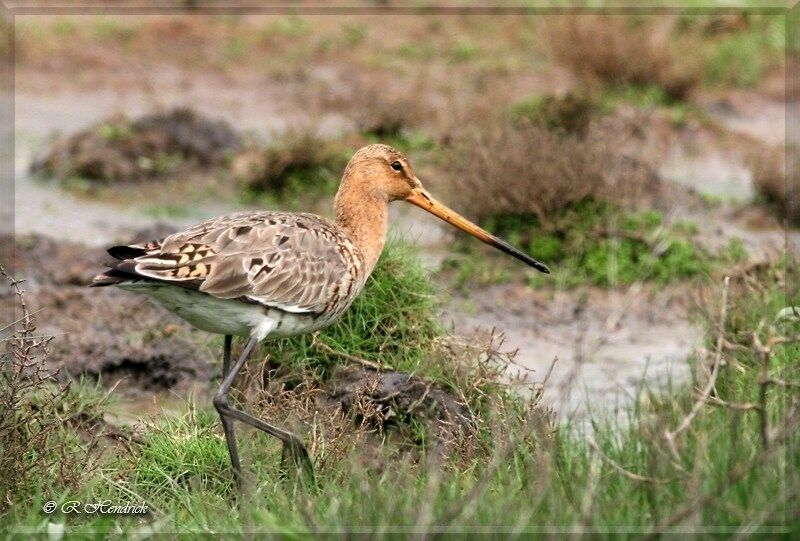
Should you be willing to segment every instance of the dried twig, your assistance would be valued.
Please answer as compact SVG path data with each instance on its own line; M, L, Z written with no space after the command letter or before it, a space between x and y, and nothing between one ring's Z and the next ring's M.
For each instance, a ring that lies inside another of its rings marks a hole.
M641 482L645 482L655 484L665 484L669 482L668 480L659 479L640 475L629 471L614 461L604 453L591 435L588 439L588 442L591 448L607 463L615 470L619 473L632 480Z
M380 371L393 370L392 366L378 364L378 363L342 352L335 350L326 344L319 341L316 333L312 335L312 346L318 351L340 357L348 361L357 363L375 370Z
M726 276L723 282L722 302L720 313L718 328L718 333L712 370L707 383L700 395L689 412L674 430L665 429L664 433L664 437L679 469L683 469L681 465L681 461L674 438L690 426L692 421L699 411L707 401L715 385L716 381L722 361L722 355L724 339L724 331L727 318L728 297L730 277Z
M760 405L755 403L739 403L726 401L714 396L706 398L706 404L716 406L722 407L727 409L743 411L757 410L760 409Z
M760 362L759 391L758 407L760 424L760 433L762 444L766 449L769 445L769 420L767 407L766 405L768 389L770 385L775 385L784 387L798 385L800 382L792 382L777 378L769 377L769 371L772 357L772 353L776 345L783 344L794 343L797 337L781 337L776 335L773 327L769 327L769 333L765 345L761 340L759 336L759 331L763 325L763 321L757 331L752 332L752 340L753 346Z

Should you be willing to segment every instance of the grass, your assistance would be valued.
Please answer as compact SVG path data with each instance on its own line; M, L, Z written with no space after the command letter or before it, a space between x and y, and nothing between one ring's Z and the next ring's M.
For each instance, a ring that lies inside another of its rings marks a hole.
M441 376L445 367L430 365L429 359L435 352L435 340L445 335L436 317L437 301L434 288L420 267L407 262L416 259L413 249L395 241L389 242L364 290L339 322L320 333L319 340L334 349L381 363L407 373L422 373L429 376ZM312 347L310 336L301 336L280 342L277 346L273 345L265 346L265 351L283 363L292 363L294 372L303 367L311 369L322 379L333 366L341 363L341 359L329 354L321 354ZM432 377L438 381L442 377Z
M553 275L544 277L532 272L526 276L531 285L539 286L550 283L569 288L585 284L593 284L603 287L631 284L640 281L652 281L663 284L689 278L708 276L715 258L694 244L692 237L698 231L689 223L666 225L662 214L657 211L626 211L604 202L584 201L573 206L544 223L534 216L518 215L492 216L483 221L484 227L549 265ZM496 283L513 279L503 261L474 243L457 243L445 266L456 270L456 287L461 288L478 283Z
M708 115L699 108L686 101L675 99L658 85L638 86L616 86L610 85L595 93L569 93L562 96L550 95L535 95L515 103L510 109L510 117L514 120L525 119L548 130L573 134L585 135L592 119L613 114L622 103L638 108L658 110L675 126L683 126L690 120L695 120L705 123L709 123Z
M733 87L752 87L759 84L768 70L782 65L787 48L784 16L749 13L742 16L740 27L736 30L722 33L718 36L710 38L706 44L706 59L705 78L707 83L711 85Z
M347 451L333 456L317 449L317 481L313 486L280 479L276 445L262 438L240 437L251 490L238 507L231 500L225 445L211 410L190 405L186 415L146 423L146 442L125 453L106 458L99 469L87 469L79 487L53 494L32 477L29 491L17 495L0 522L3 531L139 534L176 532L213 533L260 532L286 536L315 532L371 531L378 539L431 530L463 536L469 531L539 532L552 531L709 532L714 531L787 532L800 479L791 465L798 462L798 397L794 387L762 383L764 374L772 381L798 382L798 363L800 320L784 307L800 305L800 298L784 279L789 268L776 268L733 280L725 293L718 285L706 306L707 352L694 359L697 369L694 384L664 392L643 392L625 422L596 418L590 431L554 427L519 400L494 400L481 418L475 442L462 442L446 455L430 451L407 453L390 441L366 443L357 439L342 447ZM42 502L51 499L147 503L151 514L144 516L41 515ZM714 388L704 406L695 389ZM409 265L408 257L383 261L385 272L389 263ZM766 356L758 344L770 344ZM366 306L354 307L362 315ZM665 433L674 435L669 445ZM338 438L324 440L330 446Z

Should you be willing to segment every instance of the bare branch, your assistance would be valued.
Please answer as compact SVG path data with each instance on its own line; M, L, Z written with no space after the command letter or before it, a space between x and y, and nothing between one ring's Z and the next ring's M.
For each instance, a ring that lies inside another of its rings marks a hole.
M675 441L676 436L680 434L690 426L693 419L706 402L711 393L714 388L722 361L722 355L724 340L724 331L727 318L728 298L730 276L725 276L723 283L722 302L720 313L718 328L718 333L711 375L710 375L705 387L689 412L683 419L679 425L672 431L665 429L664 436L668 446L673 455L677 465L682 469L680 465L681 462Z
M593 438L589 436L588 441L590 446L599 456L615 470L619 473L632 480L641 482L645 482L655 484L665 484L669 482L668 480L658 479L637 474L631 472L620 465L613 460L604 453L602 451L599 446Z

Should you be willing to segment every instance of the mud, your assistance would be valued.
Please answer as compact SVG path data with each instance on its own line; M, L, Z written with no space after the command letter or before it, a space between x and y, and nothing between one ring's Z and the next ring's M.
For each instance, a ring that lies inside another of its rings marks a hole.
M322 402L330 407L341 407L345 413L355 415L358 423L362 422L360 411L374 412L372 422L380 424L379 428L383 430L404 420L415 418L438 428L451 427L463 429L469 428L471 416L468 410L451 395L415 376L394 371L384 372L377 372L355 367L347 367L337 371L326 386L328 388Z
M150 390L186 389L197 379L208 380L214 371L213 358L207 347L209 338L152 304L145 298L113 289L91 290L86 287L107 257L102 250L75 243L59 242L40 236L21 236L15 244L9 236L0 237L0 252L13 254L12 267L15 276L25 277L26 300L31 310L37 312L38 330L41 334L54 337L50 346L49 364L60 369L61 380L84 375L102 379L105 384L113 385L122 380L121 386ZM6 294L2 300L7 313L13 313L14 298ZM135 236L148 239L158 230L151 230Z
M447 306L443 317L451 320L457 333L486 332L493 328L502 329L506 338L505 347L518 350L516 361L523 370L533 370L533 380L541 382L548 377L542 398L543 404L554 408L559 418L585 422L592 416L604 417L624 410L643 388L657 389L686 380L689 375L688 359L696 348L702 345L703 332L691 322L687 291L679 287L664 291L636 287L611 292L592 288L575 291L539 291L516 284L504 284L470 292L469 298L456 298Z
M168 112L149 114L134 120L119 114L70 136L58 139L50 150L31 164L31 172L41 176L53 176L64 179L75 177L102 182L131 181L156 178L182 169L221 165L226 157L240 148L241 138L230 125L222 121L207 119L189 108L177 108Z

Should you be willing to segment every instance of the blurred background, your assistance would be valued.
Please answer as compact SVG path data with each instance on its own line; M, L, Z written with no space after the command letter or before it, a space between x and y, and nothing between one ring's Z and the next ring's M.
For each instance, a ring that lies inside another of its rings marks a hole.
M109 297L82 289L103 263L102 247L136 238L152 238L215 215L245 209L305 210L332 217L332 198L349 155L365 144L382 141L406 152L425 185L443 201L547 263L554 273L545 277L450 231L428 215L400 203L394 205L392 235L414 245L444 301L440 319L461 334L501 329L520 366L542 375L558 357L546 399L563 416L593 408L615 409L643 383L658 386L690 377L685 361L702 340L703 330L695 321L699 291L723 275L775 264L785 255L785 242L797 243L800 205L787 195L787 170L786 121L797 79L786 79L797 64L797 50L787 46L786 14L724 10L645 14L309 13L233 15L195 11L205 3L186 1L184 11L145 14L16 14L14 18L14 233L2 239L16 274L27 276L34 306L49 306L45 330L64 337L53 344L54 359L71 373L123 377L139 392L155 393L207 383L216 355L207 338L137 298ZM185 347L185 343L203 344L201 359Z

